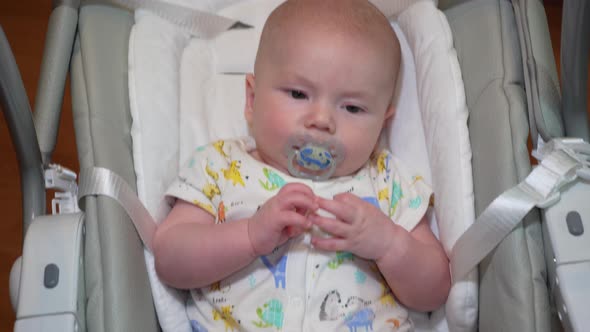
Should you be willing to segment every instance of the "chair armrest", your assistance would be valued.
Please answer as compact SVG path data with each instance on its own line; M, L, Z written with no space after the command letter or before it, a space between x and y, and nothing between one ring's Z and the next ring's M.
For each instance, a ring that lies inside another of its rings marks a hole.
M590 278L590 206L587 201L590 196L590 183L579 180L562 192L560 201L544 211L544 234L547 238L545 242L548 254L551 255L548 260L549 280L557 308L558 315L566 331L581 331L590 326L590 317L587 313L587 309L590 302L590 289L588 285Z
M25 238L23 250L22 263L17 303L17 313L14 331L19 332L44 330L49 331L85 331L85 317L84 313L85 303L84 275L83 264L84 218L82 213L36 217L31 224Z

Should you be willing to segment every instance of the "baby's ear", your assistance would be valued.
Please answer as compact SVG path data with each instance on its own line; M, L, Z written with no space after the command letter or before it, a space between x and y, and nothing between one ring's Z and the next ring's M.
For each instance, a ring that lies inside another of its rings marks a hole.
M394 105L392 104L394 103L390 103L390 104L387 109L385 115L384 120L388 120L394 115L396 110Z
M245 106L244 113L246 121L250 126L253 113L255 93L255 78L254 74L250 73L246 75L245 82Z

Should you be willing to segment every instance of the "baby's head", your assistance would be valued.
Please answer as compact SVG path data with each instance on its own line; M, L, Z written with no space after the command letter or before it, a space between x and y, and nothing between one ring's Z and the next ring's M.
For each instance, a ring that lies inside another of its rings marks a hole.
M395 113L392 103L401 56L398 40L386 17L375 7L366 0L291 0L285 2L272 12L264 26L254 68L254 74L247 75L245 116L257 145L255 157L272 166L286 172L289 168L289 150L301 148L302 141L310 140L328 148L336 159L341 159L333 175L340 176L352 174L364 165L377 145L385 121Z

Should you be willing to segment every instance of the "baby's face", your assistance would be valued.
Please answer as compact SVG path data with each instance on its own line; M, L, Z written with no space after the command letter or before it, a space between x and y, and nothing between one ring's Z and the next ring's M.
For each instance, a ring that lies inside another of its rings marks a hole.
M386 65L393 60L383 55L380 48L373 43L325 31L307 32L301 29L290 34L285 39L277 42L262 58L255 77L249 74L246 84L247 101L245 115L257 145L256 158L287 173L288 159L286 149L290 137L297 134L309 135L320 141L335 140L345 148L345 158L336 169L334 176L351 175L366 163L375 147L385 121L394 112L391 103L395 81L392 77L391 65Z

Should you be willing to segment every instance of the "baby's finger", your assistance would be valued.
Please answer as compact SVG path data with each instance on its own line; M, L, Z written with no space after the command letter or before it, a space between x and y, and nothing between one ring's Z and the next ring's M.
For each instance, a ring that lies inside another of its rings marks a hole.
M349 243L345 239L339 238L312 237L311 243L316 249L334 252L339 251L349 251L347 243Z
M283 194L280 196L276 196L279 204L279 208L283 210L295 210L303 214L307 214L307 212L313 212L317 210L319 206L315 199L304 194L299 192L290 192L292 193Z
M348 192L343 192L345 193L341 193L334 195L333 199L337 201L341 202L345 204L354 206L356 205L365 203L365 201L359 197L355 195Z
M318 197L317 201L320 208L332 214L337 218L343 221L348 223L352 223L357 218L358 209L353 206L337 200L333 199L332 200Z
M286 228L291 227L307 229L311 227L311 222L309 218L294 211L283 211L276 217L276 224L281 228Z
M314 215L309 217L312 223L316 225L324 232L329 234L334 237L344 238L348 238L350 235L350 225L340 220L334 218L324 217L318 215Z
M304 184L300 183L289 183L285 185L279 190L278 196L279 195L290 193L298 192L310 197L315 198L315 195L310 187Z
M304 233L307 229L302 227L288 226L286 229L289 237L296 237Z

